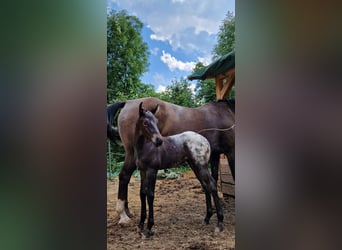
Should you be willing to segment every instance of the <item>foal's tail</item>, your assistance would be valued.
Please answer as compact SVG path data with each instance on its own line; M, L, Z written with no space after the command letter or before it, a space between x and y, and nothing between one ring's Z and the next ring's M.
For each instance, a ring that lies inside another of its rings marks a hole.
M107 138L108 138L113 142L119 145L121 141L120 135L119 134L116 128L112 126L113 122L113 120L119 109L124 107L126 103L127 102L117 102L107 106Z

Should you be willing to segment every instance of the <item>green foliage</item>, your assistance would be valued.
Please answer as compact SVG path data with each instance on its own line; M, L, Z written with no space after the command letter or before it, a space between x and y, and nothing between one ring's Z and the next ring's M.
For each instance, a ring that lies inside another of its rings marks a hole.
M139 83L136 88L134 92L132 93L131 94L128 99L135 99L145 97L155 97L160 98L160 94L155 92L154 87L155 86L147 84L141 83Z
M107 176L117 176L120 172L123 165L125 153L124 148L120 146L113 144L115 143L110 142L110 151L107 143Z
M233 85L229 93L228 98L229 99L230 99L234 98L235 100L235 85Z
M107 103L112 103L116 100L121 99L127 99L140 88L142 84L139 79L143 73L148 70L148 58L149 54L148 45L143 40L141 34L143 24L137 17L128 15L125 10L120 12L112 11L107 17Z
M218 38L217 43L214 47L213 52L213 61L223 56L235 49L235 17L232 12L228 11L225 18L219 28ZM214 79L208 79L204 80L199 80L197 83L196 92L196 96L197 102L201 104L216 100L216 85ZM192 72L200 71L199 70L205 67L202 62L198 62ZM235 84L229 93L228 98L235 98Z
M215 80L213 79L207 79L205 80L199 80L197 81L196 90L196 99L198 104L203 104L211 101L215 101L216 99L216 91ZM203 63L199 62L198 62L193 70L192 74L193 73L200 70L206 66Z
M165 92L161 93L160 98L163 100L182 106L189 107L193 107L197 106L195 101L195 97L193 93L192 92L189 81L186 79L179 79L181 80L173 79L171 85L166 87L166 88Z
M198 102L202 104L217 100L216 99L216 91L215 80L213 79L208 79L204 80L199 80L197 84L196 91L197 95L196 96L198 100Z
M232 12L228 11L224 20L219 28L218 38L217 43L214 48L213 51L213 58L214 60L234 50L235 46L235 17Z

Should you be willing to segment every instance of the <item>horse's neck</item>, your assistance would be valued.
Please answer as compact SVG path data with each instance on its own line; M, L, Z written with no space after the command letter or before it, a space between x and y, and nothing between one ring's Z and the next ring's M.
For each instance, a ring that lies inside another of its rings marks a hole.
M143 149L142 148L145 142L145 138L141 132L136 132L135 134L134 141L134 145L137 150Z

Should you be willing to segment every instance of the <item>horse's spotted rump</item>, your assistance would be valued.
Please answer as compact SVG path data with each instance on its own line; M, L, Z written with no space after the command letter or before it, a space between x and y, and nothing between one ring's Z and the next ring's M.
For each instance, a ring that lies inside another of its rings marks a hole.
M179 147L185 146L189 151L193 159L196 163L197 164L203 165L207 165L209 161L210 155L210 145L207 139L199 134L191 131L187 131L173 136L171 136Z

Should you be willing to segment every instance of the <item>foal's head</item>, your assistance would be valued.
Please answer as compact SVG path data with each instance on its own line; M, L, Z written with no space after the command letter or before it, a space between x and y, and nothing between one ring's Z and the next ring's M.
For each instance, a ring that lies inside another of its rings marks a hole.
M142 101L139 106L139 117L137 125L137 129L140 129L145 138L153 142L154 145L158 147L162 144L162 137L159 130L157 126L158 121L156 117L154 115L158 108L158 104L152 111L146 110L145 111L142 105L143 105Z

